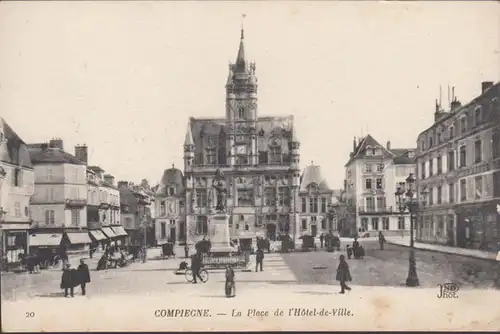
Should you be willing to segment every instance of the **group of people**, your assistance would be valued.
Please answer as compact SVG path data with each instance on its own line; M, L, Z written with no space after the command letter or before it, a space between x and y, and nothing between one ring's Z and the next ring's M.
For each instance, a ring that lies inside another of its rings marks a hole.
M352 259L351 258L354 254L354 259L363 259L365 255L365 251L362 245L360 245L357 239L357 237L355 237L353 242L352 247L349 245L346 246L346 248L348 259Z
M97 270L104 270L108 268L108 264L115 268L119 265L121 267L127 265L127 258L125 249L124 249L119 246L113 245L107 245L105 249L104 253L99 260L97 266Z
M74 297L74 288L80 285L82 295L86 295L86 284L90 283L90 274L88 266L81 258L80 263L77 269L71 268L71 264L66 263L63 269L61 280L60 288L64 290L65 297Z

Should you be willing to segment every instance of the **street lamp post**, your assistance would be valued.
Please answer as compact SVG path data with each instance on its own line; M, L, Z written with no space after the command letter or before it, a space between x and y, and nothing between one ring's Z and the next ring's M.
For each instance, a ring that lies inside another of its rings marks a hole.
M329 234L333 235L334 225L334 219L336 219L336 212L334 206L331 204L329 204L327 216L329 221ZM335 227L337 227L336 225Z
M419 286L419 281L417 273L415 257L414 246L414 223L416 219L416 215L419 210L419 205L418 201L414 199L415 189L415 178L412 172L406 179L407 190L406 193L399 186L395 194L397 199L400 212L403 214L407 208L410 213L410 233L409 266L408 276L406 280L406 286L413 287ZM420 192L423 197L428 193L424 190ZM403 196L406 196L406 199L403 199Z
M146 212L143 216L143 235L144 233L143 240L143 263L146 263L147 261L147 231L149 215Z

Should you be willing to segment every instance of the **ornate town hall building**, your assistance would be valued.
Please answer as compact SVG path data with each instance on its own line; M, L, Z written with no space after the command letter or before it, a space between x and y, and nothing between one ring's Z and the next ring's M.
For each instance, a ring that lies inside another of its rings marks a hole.
M224 173L228 187L227 204L228 208L230 233L233 239L239 239L242 244L257 236L275 238L280 234L293 235L296 231L297 218L296 213L300 173L299 166L299 143L293 127L293 116L281 117L258 117L257 78L255 74L255 63L250 63L246 60L244 50L244 33L242 28L239 48L235 64L230 64L226 87L226 113L224 118L216 118L204 119L190 118L184 145L184 162L186 186L186 217L188 242L191 243L211 234L209 220L216 203L212 180L217 167Z

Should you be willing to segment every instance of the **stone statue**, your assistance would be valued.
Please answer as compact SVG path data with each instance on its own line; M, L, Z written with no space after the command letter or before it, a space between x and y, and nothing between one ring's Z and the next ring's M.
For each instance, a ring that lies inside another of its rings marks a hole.
M215 210L218 212L225 212L226 208L226 197L227 191L225 178L223 174L220 170L221 169L217 169L215 173L215 176L212 183L212 187L215 188L216 196L217 199L216 206Z

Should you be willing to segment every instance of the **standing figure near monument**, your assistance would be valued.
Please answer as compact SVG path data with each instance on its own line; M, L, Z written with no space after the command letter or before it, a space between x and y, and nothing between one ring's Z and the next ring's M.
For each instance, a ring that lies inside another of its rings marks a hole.
M258 270L259 265L260 267L260 271L263 271L263 265L264 253L262 249L263 248L258 248L257 252L256 253L256 267L255 271L257 272Z
M215 176L212 185L216 192L216 208L215 208L217 212L225 212L226 206L226 193L227 193L225 177L224 176L220 169L216 169Z

